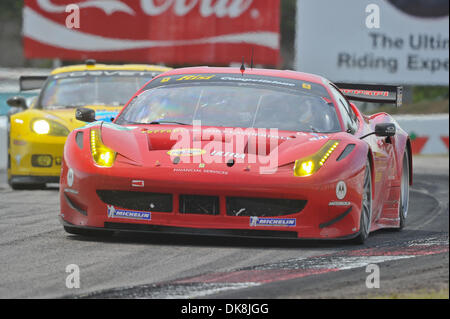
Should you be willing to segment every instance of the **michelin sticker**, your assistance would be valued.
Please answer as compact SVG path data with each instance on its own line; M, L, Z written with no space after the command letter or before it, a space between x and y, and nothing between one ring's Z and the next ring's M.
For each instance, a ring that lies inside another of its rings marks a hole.
M149 212L134 211L128 210L117 209L113 206L108 204L107 209L107 214L109 218L124 218L142 220L151 220L151 213Z
M296 226L296 219L294 218L267 218L253 217L254 216L250 217L250 226L254 227L259 226L277 226L292 227Z

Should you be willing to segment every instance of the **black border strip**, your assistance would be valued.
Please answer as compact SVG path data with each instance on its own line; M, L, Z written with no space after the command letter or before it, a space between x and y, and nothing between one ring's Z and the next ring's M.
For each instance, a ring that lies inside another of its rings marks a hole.
M344 213L333 219L327 222L323 223L319 225L319 228L325 228L330 226L336 223L344 218L351 212L353 207L351 205L351 207L344 212Z

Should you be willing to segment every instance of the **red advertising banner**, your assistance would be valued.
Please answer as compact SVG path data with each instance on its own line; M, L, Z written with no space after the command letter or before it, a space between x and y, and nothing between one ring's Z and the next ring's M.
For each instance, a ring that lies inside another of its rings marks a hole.
M279 32L280 0L83 0L25 0L23 30L25 57L30 58L57 58L65 60L84 60L89 58L107 61L120 61L175 64L227 64L241 61L244 55L248 63L253 48L256 64L277 66L279 59Z

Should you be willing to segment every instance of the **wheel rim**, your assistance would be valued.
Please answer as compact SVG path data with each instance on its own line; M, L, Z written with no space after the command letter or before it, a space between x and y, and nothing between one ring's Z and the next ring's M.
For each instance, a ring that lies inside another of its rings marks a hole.
M408 213L409 199L409 160L407 154L405 154L403 161L402 175L401 182L401 194L400 201L401 199L400 205L401 213L404 218L406 218Z
M367 235L369 234L371 222L372 206L372 189L370 171L370 167L368 166L367 165L364 180L364 188L362 204L362 211L361 215L362 221L362 226L365 228L361 230Z

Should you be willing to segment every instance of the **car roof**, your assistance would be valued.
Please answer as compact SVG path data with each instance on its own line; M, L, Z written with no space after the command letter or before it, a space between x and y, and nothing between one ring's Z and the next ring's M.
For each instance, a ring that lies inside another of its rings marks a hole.
M90 65L86 64L81 64L79 65L74 65L56 68L50 73L53 75L57 74L73 72L82 71L139 71L148 71L165 72L173 69L169 67L160 66L156 65L136 64L113 65L99 64Z
M243 74L256 75L274 77L287 78L296 80L305 81L316 83L323 85L328 81L321 76L313 74L300 72L289 70L261 69L255 68L252 69L248 67ZM203 66L199 67L190 67L184 68L174 69L165 73L164 76L190 74L201 74L205 73L222 74L241 74L240 68L232 67L214 67Z

